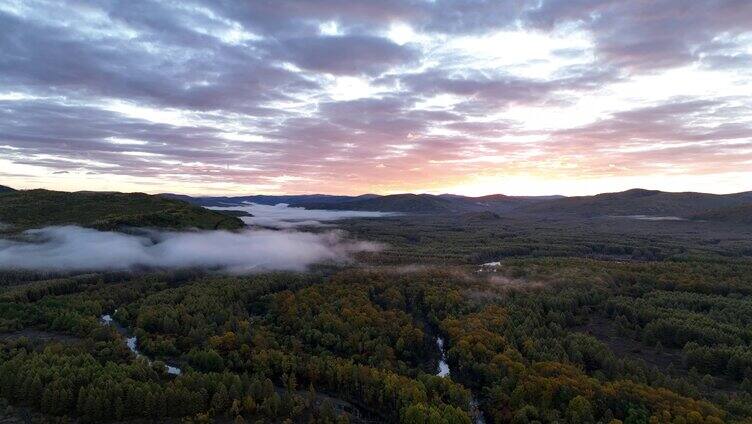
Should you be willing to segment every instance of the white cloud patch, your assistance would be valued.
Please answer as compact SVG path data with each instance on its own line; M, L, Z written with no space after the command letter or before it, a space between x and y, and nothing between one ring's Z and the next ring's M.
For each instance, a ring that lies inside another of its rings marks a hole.
M324 222L329 222L352 218L374 218L397 215L395 213L362 211L318 210L293 207L283 203L275 205L264 205L251 203L243 205L228 207L212 207L208 209L223 210L238 210L250 213L254 217L240 217L246 224L272 228L291 228L305 226L325 226Z
M320 233L250 230L239 232L211 231L197 232L163 232L153 231L138 235L99 231L73 226L61 226L25 231L20 240L0 240L0 268L10 269L77 270L128 269L141 267L172 268L200 267L241 273L246 272L277 270L303 270L312 264L324 262L345 262L351 260L352 253L378 250L379 246L375 243L347 240L341 231Z

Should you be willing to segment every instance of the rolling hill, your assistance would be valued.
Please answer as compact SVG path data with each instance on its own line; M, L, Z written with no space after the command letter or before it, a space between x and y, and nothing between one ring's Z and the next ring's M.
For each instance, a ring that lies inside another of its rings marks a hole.
M245 225L239 218L206 209L180 201L139 193L93 192L65 192L42 190L22 190L0 193L0 222L11 227L11 232L52 225L75 225L108 230L129 227L147 227L177 229L240 229Z
M9 192L11 192L16 191L13 188L6 186L0 185L0 193Z
M586 196L570 197L545 201L519 208L519 212L543 214L570 214L587 217L600 216L615 216L636 215L688 217L721 208L733 207L752 202L752 192L748 192L724 195L689 192L678 193L639 189L633 189L622 192L601 194L593 196Z

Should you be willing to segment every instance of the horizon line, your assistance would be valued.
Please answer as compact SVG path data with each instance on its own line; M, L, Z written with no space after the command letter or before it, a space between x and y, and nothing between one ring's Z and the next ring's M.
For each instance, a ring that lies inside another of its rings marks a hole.
M43 190L65 192L94 192L105 193L109 192L116 193L143 193L149 195L171 195L186 196L195 198L225 197L230 198L260 196L280 197L285 196L319 196L342 197L357 197L369 195L382 197L387 196L412 194L417 195L448 196L447 195L471 198L485 197L499 195L510 197L590 197L605 194L613 194L639 190L675 194L692 193L718 195L731 195L752 192L752 187L748 190L736 191L719 193L696 191L675 191L636 187L623 190L598 192L591 194L566 195L557 193L551 194L537 194L531 195L519 194L513 195L500 192L493 192L488 194L476 195L472 195L449 192L427 192L413 191L378 193L379 192L370 192L355 194L333 194L321 192L305 193L295 193L281 192L273 194L259 192L247 194L186 194L181 192L161 191L131 191L109 190L91 190L85 189L70 191L43 187L25 188L17 188L9 185L1 184L0 185L19 191L36 190Z

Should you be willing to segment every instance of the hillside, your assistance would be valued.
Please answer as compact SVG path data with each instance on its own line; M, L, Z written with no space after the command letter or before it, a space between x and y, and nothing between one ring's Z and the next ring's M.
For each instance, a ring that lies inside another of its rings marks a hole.
M477 212L467 212L461 215L461 218L466 221L473 221L477 222L484 221L493 221L501 219L500 215L494 212L490 211L479 211Z
M607 193L591 196L570 197L540 202L535 204L522 207L518 211L529 213L570 214L581 216L612 216L635 215L687 217L707 212L715 209L738 206L752 201L752 192L723 195L689 192L677 193L638 189L633 189L628 191L613 193Z
M16 191L13 188L6 186L0 185L0 193L9 192L11 192Z
M726 208L718 209L704 213L692 216L693 219L741 224L747 224L752 225L752 203L743 205Z
M501 194L494 194L477 197L456 196L455 199L462 202L468 210L490 210L498 213L508 212L527 205L536 204L545 201L558 198L562 198L562 196L509 196Z
M209 210L180 201L139 193L93 192L65 192L42 190L24 190L0 193L0 222L11 226L14 231L51 225L78 225L100 229L114 229L124 227L148 227L178 229L233 229L242 228L244 224L236 217Z

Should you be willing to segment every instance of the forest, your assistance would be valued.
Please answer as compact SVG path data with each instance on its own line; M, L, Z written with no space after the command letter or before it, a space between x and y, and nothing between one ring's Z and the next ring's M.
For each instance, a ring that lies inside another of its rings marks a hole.
M355 238L379 241L388 246L382 251L359 254L355 263L316 266L306 271L230 275L198 269L81 273L77 272L0 271L0 417L6 422L97 423L101 422L476 423L752 423L752 228L712 224L583 220L532 222L484 215L352 219L337 224ZM436 375L441 361L448 366L449 376Z

